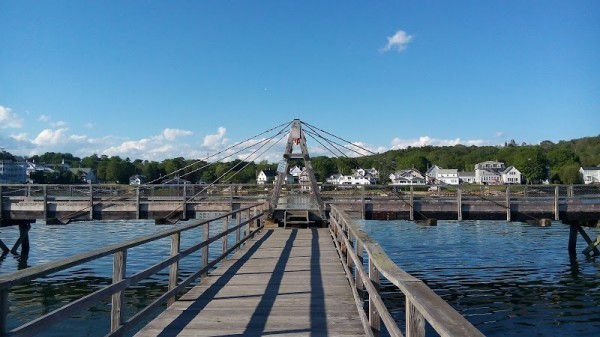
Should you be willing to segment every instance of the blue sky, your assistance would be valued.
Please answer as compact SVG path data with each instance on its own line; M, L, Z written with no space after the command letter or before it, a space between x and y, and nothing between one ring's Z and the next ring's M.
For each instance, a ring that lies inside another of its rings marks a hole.
M407 146L468 144L496 145L512 139L521 142L555 141L600 135L600 1L379 1L373 4L360 1L22 1L0 1L0 146L13 154L28 155L48 152L69 152L81 157L94 154L156 160L175 157L199 158L279 124L297 118L378 152Z

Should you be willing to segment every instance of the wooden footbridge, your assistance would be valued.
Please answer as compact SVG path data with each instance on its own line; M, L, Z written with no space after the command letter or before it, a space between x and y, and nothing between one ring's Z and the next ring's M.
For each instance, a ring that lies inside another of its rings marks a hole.
M110 329L107 336L121 336L149 321L135 336L258 336L275 335L298 336L425 336L427 324L441 336L483 336L477 329L421 281L408 274L392 262L379 246L351 219L406 219L435 224L437 219L499 219L547 224L552 220L572 221L569 252L574 253L578 232L589 242L587 253L600 254L580 226L582 221L596 223L600 215L600 192L581 193L572 187L551 186L526 189L503 187L454 188L432 192L411 187L403 190L396 187L353 188L317 186L300 121L294 119L276 182L272 188L265 190L265 186L220 185L198 186L149 186L121 189L105 186L70 186L66 194L63 187L41 186L0 186L0 225L20 225L21 235L12 252L21 244L23 250L29 245L27 233L34 219L46 219L46 223L68 223L76 220L153 218L159 223L174 223L180 220L199 219L158 233L102 248L44 265L36 266L0 277L0 336L33 336L74 315L107 300L111 302ZM113 256L112 282L76 300L20 326L10 323L11 288L107 256ZM168 268L168 290L132 314L125 301L127 288L143 286L143 281ZM165 238L170 238L170 255L144 270L128 271L127 258L129 250ZM308 172L309 183L296 192L283 183L289 160L303 160ZM405 309L402 317L391 315L380 292L381 282L392 285L404 299ZM192 274L183 278L179 270L180 261L199 251L202 260ZM190 235L197 239L191 247L181 248L181 235ZM210 256L209 247L220 245L220 255ZM155 310L166 305L166 310L154 317ZM202 234L189 234L200 229ZM10 250L2 243L2 251ZM301 153L292 152L298 146Z

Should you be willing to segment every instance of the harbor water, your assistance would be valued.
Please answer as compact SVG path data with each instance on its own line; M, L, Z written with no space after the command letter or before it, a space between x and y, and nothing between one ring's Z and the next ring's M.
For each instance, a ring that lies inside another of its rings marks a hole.
M567 253L568 227L558 222L549 227L536 227L525 224L488 221L439 222L437 226L422 226L406 221L361 221L361 225L402 269L421 279L487 336L600 336L600 261L580 254L571 259ZM121 222L93 221L61 226L33 224L30 233L31 249L27 262L12 253L0 257L0 275L23 268L43 264L97 248L171 228L146 221ZM18 326L110 283L112 272L112 257L107 257L11 288L10 298L9 329ZM40 336L104 336L110 329L110 306L108 300L40 334ZM157 297L167 288L168 271L166 270L126 291L126 313L127 317ZM127 276L137 272L168 256L170 248L169 237L128 251ZM393 287L383 286L384 298L396 319L402 324L404 314L404 299ZM199 252L181 261L180 268L184 277L202 265ZM190 247L202 237L200 228L182 234L182 249ZM12 245L18 236L18 227L0 228L0 238L8 245ZM221 242L210 245L210 255L220 253ZM600 229L586 229L591 236L600 235ZM580 237L578 252L586 247ZM212 228L218 232L220 222Z

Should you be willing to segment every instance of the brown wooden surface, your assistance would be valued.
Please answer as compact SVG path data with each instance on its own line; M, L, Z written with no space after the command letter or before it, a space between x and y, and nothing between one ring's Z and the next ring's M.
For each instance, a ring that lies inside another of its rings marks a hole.
M364 329L359 317L352 293L330 236L328 229L275 229L262 231L253 242L237 253L139 332L136 336L250 336L273 335L300 336L364 336Z

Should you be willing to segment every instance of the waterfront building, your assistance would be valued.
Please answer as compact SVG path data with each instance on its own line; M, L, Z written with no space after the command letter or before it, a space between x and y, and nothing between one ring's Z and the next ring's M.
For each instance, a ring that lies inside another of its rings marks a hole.
M407 186L416 185L425 185L426 181L424 176L417 170L413 168L412 169L397 171L395 173L391 173L389 177L392 185L409 185Z
M0 160L0 183L4 184L25 183L27 182L27 166L25 162L19 162L11 160Z
M504 170L501 174L502 180L504 184L521 184L522 179L522 175L520 171L513 166L510 166Z
M275 179L277 176L277 172L273 170L262 170L258 173L257 178L257 184L262 185L270 183L273 183Z
M600 167L580 167L579 171L582 177L584 184L595 184L600 183Z

